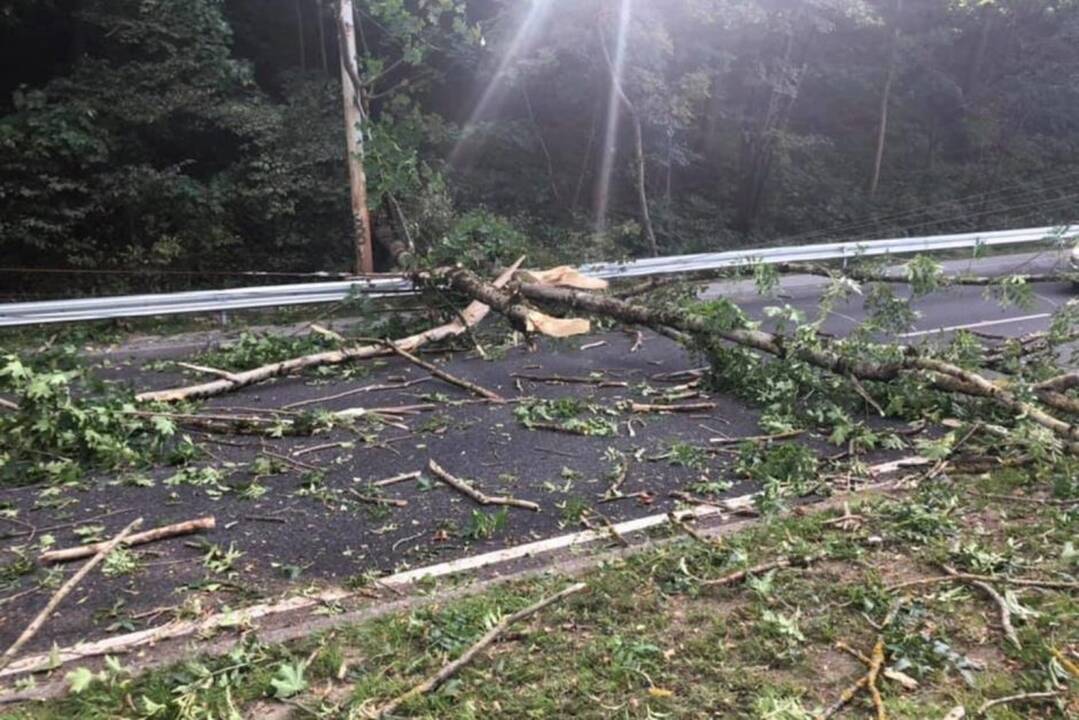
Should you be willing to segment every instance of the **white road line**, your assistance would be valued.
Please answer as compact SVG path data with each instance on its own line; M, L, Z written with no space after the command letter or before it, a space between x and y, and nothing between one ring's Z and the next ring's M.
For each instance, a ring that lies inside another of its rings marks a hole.
M379 580L382 585L406 585L417 580L441 577L522 558L533 556L611 537L608 529L582 531L446 562L435 565L397 573ZM716 506L702 505L678 513L680 517L703 517L752 507L756 493L718 500ZM667 514L657 514L615 524L614 529L621 536L669 523ZM912 456L871 466L867 473L872 477L891 474L906 468L924 465L930 461L918 456Z
M968 329L973 329L1028 321L1052 317L1052 313L1041 313L1032 315L979 322L970 324L942 327L929 330L916 331L897 335L898 338L910 338Z

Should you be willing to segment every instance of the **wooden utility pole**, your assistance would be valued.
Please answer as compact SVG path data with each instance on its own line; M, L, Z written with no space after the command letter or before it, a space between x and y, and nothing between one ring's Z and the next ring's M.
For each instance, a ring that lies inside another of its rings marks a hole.
M360 96L361 88L356 61L356 42L352 0L339 0L339 41L347 150L350 184L351 207L354 224L355 268L357 273L373 273L372 239L367 201L366 182L364 167L364 147L363 132L364 112Z

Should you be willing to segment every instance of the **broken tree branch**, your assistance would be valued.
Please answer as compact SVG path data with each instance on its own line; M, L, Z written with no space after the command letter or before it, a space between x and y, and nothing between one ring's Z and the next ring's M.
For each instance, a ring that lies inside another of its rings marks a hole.
M314 354L270 364L235 374L233 379L221 379L207 383L168 390L145 392L135 396L139 402L172 402L213 396L276 377L315 367L345 363L354 360L376 357L391 352L380 343ZM467 328L480 322L488 313L490 309L484 302L474 301L462 313L466 321L457 320L396 341L395 346L412 352L425 344L439 341L462 334ZM523 257L501 273L490 285L498 289L508 283L523 261Z
M0 658L0 669L5 668L22 648L33 638L56 608L101 561L143 523L142 518L137 518L128 525L118 534L107 542L98 544L92 553L93 557L59 588L45 606Z
M212 530L215 526L215 518L211 516L161 527L139 533L122 538L124 546L130 546L144 544L181 535L190 534L204 530ZM113 541L104 542L63 549L48 551L40 555L39 561L44 564L64 562L92 556Z
M441 380L484 398L499 403L505 402L505 398L496 393L471 382L458 377L414 355L391 341L384 341L385 346L404 359L422 368Z
M419 696L427 694L435 690L452 677L486 648L496 641L508 628L528 618L547 607L583 590L588 586L584 583L577 583L522 610L505 617L465 651L456 659L443 666L439 671L405 693L378 708L368 715L372 718L383 718L391 715L404 704Z
M540 506L533 502L506 496L489 496L478 490L463 480L454 476L445 470L432 459L429 463L429 468L433 474L448 485L482 505L502 505L531 510L536 512L540 511Z

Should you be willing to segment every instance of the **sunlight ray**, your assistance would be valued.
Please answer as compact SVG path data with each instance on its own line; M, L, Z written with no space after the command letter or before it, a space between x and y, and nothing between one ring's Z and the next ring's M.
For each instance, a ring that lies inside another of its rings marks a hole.
M514 34L513 38L499 62L496 71L483 92L462 129L461 136L451 151L448 161L450 167L458 166L471 135L480 119L484 117L491 109L505 85L504 80L513 63L523 52L548 13L552 0L533 0L525 18Z
M601 233L607 230L610 187L617 147L617 133L620 116L620 104L617 87L621 83L624 69L628 29L632 10L632 0L621 0L619 8L616 41L612 62L614 76L610 84L600 170L595 197L595 232ZM606 30L601 26L599 30L602 34Z

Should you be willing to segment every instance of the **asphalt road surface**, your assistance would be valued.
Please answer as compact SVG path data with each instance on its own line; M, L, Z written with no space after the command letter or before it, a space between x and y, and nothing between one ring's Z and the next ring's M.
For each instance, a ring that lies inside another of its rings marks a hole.
M677 507L671 491L737 496L753 490L735 470L737 455L720 450L687 465L668 455L674 446L711 448L710 439L758 434L759 412L733 397L712 393L691 399L716 403L713 409L693 413L636 415L625 410L626 401L651 402L684 378L670 379L665 374L699 367L700 361L667 339L648 333L636 351L634 335L616 331L568 341L545 341L538 352L514 346L497 359L484 360L467 353L436 356L448 371L509 397L575 398L590 406L587 415L615 423L617 436L584 436L526 428L515 414L516 404L478 403L463 390L432 379L411 386L332 398L350 390L422 379L427 373L396 358L366 363L371 372L347 378L316 373L279 379L207 401L203 412L243 413L245 408L280 408L306 400L308 410L431 404L401 424L338 428L313 437L207 436L186 429L206 449L193 468L214 468L220 475L176 481L179 468L164 464L133 474L61 489L24 488L0 490L0 503L17 512L18 523L0 521L2 563L35 556L46 533L60 548L80 543L77 529L95 525L98 536L109 537L138 515L151 527L214 514L218 529L198 538L154 543L138 550L141 569L130 575L90 576L27 650L158 624L178 610L242 605L310 585L358 585L372 576L419 567L579 530L581 509L615 522L662 513ZM961 325L1011 337L1046 328L1050 312L1077 295L1074 288L1064 283L1038 285L1033 307L1002 308L984 297L984 288L951 288L918 301L922 317L912 338L933 339ZM385 487L385 496L408 504L397 506L370 505L355 495L369 493L368 483L404 472L423 471L431 459L490 494L504 494L538 503L541 511L482 507L429 476ZM193 378L144 368L147 359L191 357L181 343L143 343L103 355L101 376L145 389L188 383ZM35 588L45 574L40 570L7 583L0 596L0 644L9 644L52 592ZM818 277L787 277L776 300L749 297L744 282L712 286L707 293L734 296L759 318L768 304L788 303L812 314L823 283ZM1007 273L1045 269L1053 258L1024 256L979 261L971 271ZM865 316L859 299L844 304L825 329L845 333ZM515 378L519 374L602 377L612 386L546 383ZM600 502L617 471L618 456L629 460L621 501ZM827 454L837 450L811 432L799 439ZM911 453L910 449L873 457L880 460ZM214 565L204 541L220 550ZM232 562L219 562L231 550Z

